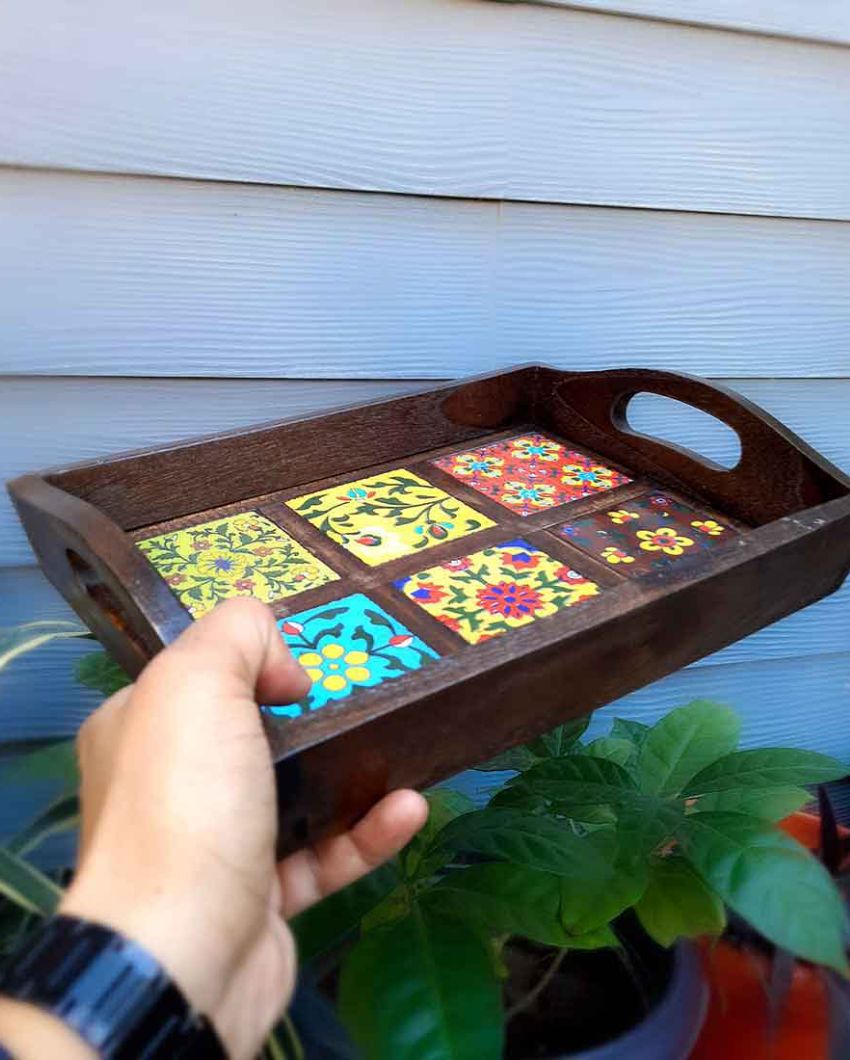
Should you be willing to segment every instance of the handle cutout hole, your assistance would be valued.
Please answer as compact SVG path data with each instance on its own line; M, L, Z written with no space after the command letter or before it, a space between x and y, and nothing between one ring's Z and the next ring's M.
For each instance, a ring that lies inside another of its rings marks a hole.
M123 609L117 597L102 580L95 569L78 553L71 549L67 549L66 554L69 564L77 579L79 585L114 627L137 642L130 628Z
M686 449L708 464L731 470L739 464L741 457L741 443L738 433L725 423L712 415L676 399L643 391L629 399L625 414L629 430L650 440L665 442Z

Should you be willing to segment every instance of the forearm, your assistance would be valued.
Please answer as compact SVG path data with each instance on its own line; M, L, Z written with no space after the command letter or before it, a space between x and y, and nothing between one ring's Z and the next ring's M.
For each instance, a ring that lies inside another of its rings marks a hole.
M57 1018L30 1004L0 997L0 1047L5 1047L16 1060L49 1060L60 1057L64 1060L92 1060L97 1055L80 1037Z

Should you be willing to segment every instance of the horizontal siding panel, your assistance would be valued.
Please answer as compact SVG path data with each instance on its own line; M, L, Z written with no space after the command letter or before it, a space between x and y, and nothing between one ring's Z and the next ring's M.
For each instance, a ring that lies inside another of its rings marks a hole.
M225 380L0 377L0 484L20 474L165 443L260 422L323 411L336 405L352 404L426 385L409 380L369 381ZM834 463L850 472L850 380L780 380L726 379L726 383L773 414ZM715 439L711 421L689 415L688 407L669 402L663 421L657 410L629 416L635 428L649 433L663 426L667 439L722 462L733 448L726 437ZM7 495L0 490L0 567L30 564L33 558ZM458 373L485 367L458 363Z
M308 186L547 201L840 218L850 218L850 53L846 49L549 7L456 0L334 0L312 5L292 0L248 0L236 7L224 0L154 0L133 11L109 1L37 0L0 9L0 160L6 163ZM814 21L822 4L797 4Z
M526 0L532 3L667 20L758 33L763 33L828 42L850 43L850 8L845 0L819 0L813 3L806 0L689 0L688 4L680 0Z
M336 378L438 378L536 359L580 369L638 363L717 376L840 376L848 374L850 226L844 223L342 193L181 181L0 170L0 373L12 374Z

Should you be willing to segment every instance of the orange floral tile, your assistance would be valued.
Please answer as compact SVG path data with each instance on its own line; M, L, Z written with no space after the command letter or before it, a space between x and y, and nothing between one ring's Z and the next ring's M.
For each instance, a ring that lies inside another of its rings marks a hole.
M447 455L434 461L439 468L506 507L523 516L614 488L630 481L628 477L581 451L569 448L542 434L534 432L473 449Z
M578 518L560 527L558 532L573 544L587 551L628 576L634 576L679 565L697 559L737 536L737 531L728 524L658 492L624 502L621 507Z

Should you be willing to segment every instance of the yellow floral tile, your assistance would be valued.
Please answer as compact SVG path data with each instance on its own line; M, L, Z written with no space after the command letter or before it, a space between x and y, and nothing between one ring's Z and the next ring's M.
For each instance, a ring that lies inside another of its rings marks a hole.
M396 587L435 618L469 642L475 644L592 598L600 592L599 586L562 562L524 540L518 539L449 561L395 582Z
M220 601L235 596L252 596L268 603L338 579L338 575L278 526L257 512L247 512L159 535L139 542L138 546L189 612L196 618L210 610Z
M458 538L494 525L492 520L410 471L398 469L321 490L287 501L288 506L368 565L373 566Z

